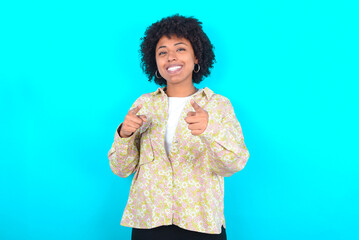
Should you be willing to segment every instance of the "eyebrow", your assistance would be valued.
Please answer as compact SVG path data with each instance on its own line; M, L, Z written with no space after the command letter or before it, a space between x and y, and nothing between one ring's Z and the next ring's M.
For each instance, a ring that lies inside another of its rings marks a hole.
M183 42L177 42L179 43L175 43L174 46L178 45L183 44L187 46L188 45ZM160 46L160 47L159 46L157 50L161 49L160 48L164 48L167 46Z

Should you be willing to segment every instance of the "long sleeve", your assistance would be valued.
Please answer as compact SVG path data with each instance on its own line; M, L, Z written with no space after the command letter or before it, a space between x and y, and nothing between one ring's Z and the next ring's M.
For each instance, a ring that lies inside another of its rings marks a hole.
M119 134L119 130L122 125L122 122L115 132L114 141L111 148L108 153L108 157L110 165L112 172L121 177L127 177L136 171L139 162L140 154L140 142L141 134L143 131L144 126L136 130L130 137L126 138L121 138ZM132 104L131 109L135 108L140 104L144 104L144 100L141 96ZM142 108L138 114L142 114L143 110Z
M140 132L136 131L133 135L127 138L121 138L118 133L118 131L116 131L113 144L111 148L108 153L108 156L110 163L111 170L117 175L121 177L127 177L132 174L135 170L139 160L139 150L140 152L139 140Z
M244 142L244 139L241 127L235 115L233 107L228 99L224 98L224 109L221 111L210 113L209 111L209 120L207 128L200 136L201 139L206 146L209 153L209 161L212 171L221 176L226 177L230 176L243 169L249 157L249 153Z

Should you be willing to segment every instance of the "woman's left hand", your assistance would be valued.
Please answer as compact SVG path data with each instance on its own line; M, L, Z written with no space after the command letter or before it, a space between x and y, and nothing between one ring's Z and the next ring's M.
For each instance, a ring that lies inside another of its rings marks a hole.
M208 123L209 116L207 111L202 108L192 99L190 103L193 107L195 111L191 111L187 113L187 117L185 119L188 125L189 130L191 130L192 135L199 135L203 133L207 127Z

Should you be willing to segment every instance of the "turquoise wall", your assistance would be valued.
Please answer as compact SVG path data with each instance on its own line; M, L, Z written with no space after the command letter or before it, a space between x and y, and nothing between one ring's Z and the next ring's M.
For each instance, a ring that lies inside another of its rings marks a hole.
M122 179L111 173L107 156L116 129L135 99L143 93L155 91L157 86L147 81L140 68L139 53L139 42L147 26L163 17L176 13L199 18L214 45L217 60L211 76L198 86L206 86L230 99L243 129L246 144L251 155L244 170L226 179L225 200L228 239L269 240L358 239L359 195L358 123L359 9L356 1L278 1L184 1L177 2L141 1L11 1L0 3L0 149L0 239L25 239L30 240L55 239L130 239L131 229L119 225L128 196L131 178Z

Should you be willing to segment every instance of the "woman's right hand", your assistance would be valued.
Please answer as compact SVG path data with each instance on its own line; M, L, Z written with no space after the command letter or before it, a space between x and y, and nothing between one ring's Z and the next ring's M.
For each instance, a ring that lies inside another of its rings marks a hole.
M147 121L147 119L145 115L136 115L140 110L142 108L142 104L139 105L133 109L129 110L129 111L125 117L125 119L123 123L122 124L120 131L120 137L125 138L129 137L139 128L143 125L143 123Z

